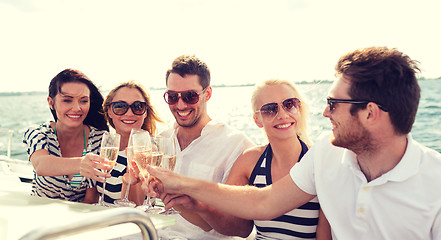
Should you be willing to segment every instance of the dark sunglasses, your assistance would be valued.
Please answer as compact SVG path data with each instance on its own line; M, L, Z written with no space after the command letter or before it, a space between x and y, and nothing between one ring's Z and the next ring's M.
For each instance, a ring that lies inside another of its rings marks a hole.
M327 99L327 103L329 106L331 113L335 108L335 103L341 103L358 104L367 104L371 102L375 103L380 109L386 112L388 112L387 108L386 108L379 104L372 101L362 100L339 99L331 98L328 97Z
M190 104L195 104L199 101L199 97L206 89L206 88L199 92L199 93L193 90L185 91L166 91L164 94L164 98L167 104L172 105L176 104L179 100L180 97L185 103Z
M261 106L260 110L255 111L260 112L262 116L263 117L267 119L273 119L277 114L279 110L279 104L277 103L269 103L262 106ZM281 104L282 108L287 112L291 114L294 114L298 112L301 105L301 101L297 98L289 98L284 100Z
M144 102L136 101L129 105L127 102L123 101L118 101L116 102L111 102L111 106L113 113L120 116L126 114L126 113L130 107L134 115L141 115L145 113L147 108L146 102Z

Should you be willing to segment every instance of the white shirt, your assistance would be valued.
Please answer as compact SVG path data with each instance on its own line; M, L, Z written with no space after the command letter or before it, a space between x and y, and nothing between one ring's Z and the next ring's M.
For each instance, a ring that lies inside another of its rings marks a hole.
M176 166L174 172L182 175L214 182L225 183L227 179L233 164L240 154L246 149L255 146L243 133L233 129L225 124L211 120L203 129L200 137L194 140L182 151L178 145ZM190 223L179 215L174 215L177 219L177 224L165 230L158 231L161 237L171 238L179 236L191 239L230 239L232 238L219 234L213 230L207 233L198 227ZM159 135L173 136L177 142L177 126L174 126Z
M393 169L370 182L367 181L364 175L360 170L355 154L349 150L333 146L329 140L329 135L318 141L307 153L300 162L291 169L290 174L297 186L307 193L318 196L321 207L331 226L333 239L355 239L359 240L368 239L441 239L441 154L414 141L409 133L407 149L402 159Z

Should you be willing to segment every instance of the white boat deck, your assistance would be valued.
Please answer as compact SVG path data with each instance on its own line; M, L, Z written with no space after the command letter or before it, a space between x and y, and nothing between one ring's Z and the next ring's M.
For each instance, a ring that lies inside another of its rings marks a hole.
M0 239L36 239L34 238L23 238L29 233L33 232L35 237L42 235L37 231L61 231L63 228L79 226L88 232L82 232L70 231L76 233L73 235L63 236L63 239L142 239L140 228L135 223L141 221L150 221L154 225L155 229L160 229L175 224L175 219L169 216L165 216L156 214L149 214L133 208L110 208L93 205L50 199L30 196L29 193L25 193L4 188L3 183L0 188L0 213ZM128 217L135 215L135 221L130 222ZM116 225L118 220L122 224ZM156 237L156 230L154 233Z

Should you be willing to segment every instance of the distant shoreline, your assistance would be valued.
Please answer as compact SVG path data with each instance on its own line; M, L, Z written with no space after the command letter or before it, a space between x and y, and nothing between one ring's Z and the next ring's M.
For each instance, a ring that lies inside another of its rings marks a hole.
M45 91L28 91L26 92L0 92L0 97L3 96L25 96L38 95L47 94L47 92ZM227 84L216 85L212 85L213 88L234 87L246 87L253 86L256 84L254 83L247 83L249 84L225 85ZM295 84L312 84L323 83L323 84L327 83L331 83L334 81L328 80L314 80L312 81L307 81L295 82ZM441 80L441 77L437 78L429 79L423 77L418 80L420 81L430 81ZM165 87L151 87L148 89L153 90L165 90ZM103 91L106 92L108 91Z

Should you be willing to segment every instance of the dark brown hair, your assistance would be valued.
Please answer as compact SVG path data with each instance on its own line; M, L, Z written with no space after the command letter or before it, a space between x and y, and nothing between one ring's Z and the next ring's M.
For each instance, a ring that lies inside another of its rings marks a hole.
M167 85L168 78L171 73L175 73L180 75L181 77L185 77L185 75L190 74L196 74L199 78L199 82L203 89L207 88L210 84L210 71L207 65L202 61L193 55L194 56L186 55L182 55L174 60L172 64L172 68L167 71L166 76L166 83Z
M340 58L335 68L338 74L342 74L351 81L351 86L348 93L352 99L373 101L381 105L387 109L392 123L397 133L406 134L410 132L416 116L420 98L420 88L418 84L416 74L419 70L417 61L412 60L406 55L394 48L390 49L386 47L371 47L356 50L345 55ZM351 108L351 114L354 114L361 107L366 107L366 105L353 104Z
M53 100L57 94L61 92L61 88L64 83L73 82L77 82L84 83L89 88L90 94L90 108L88 113L83 123L94 127L100 130L109 130L108 126L103 114L102 104L103 102L103 97L99 90L91 80L84 74L78 70L72 69L65 69L56 75L51 81L49 87L49 98L50 96ZM57 121L56 110L51 108L51 112L53 116L55 121Z

